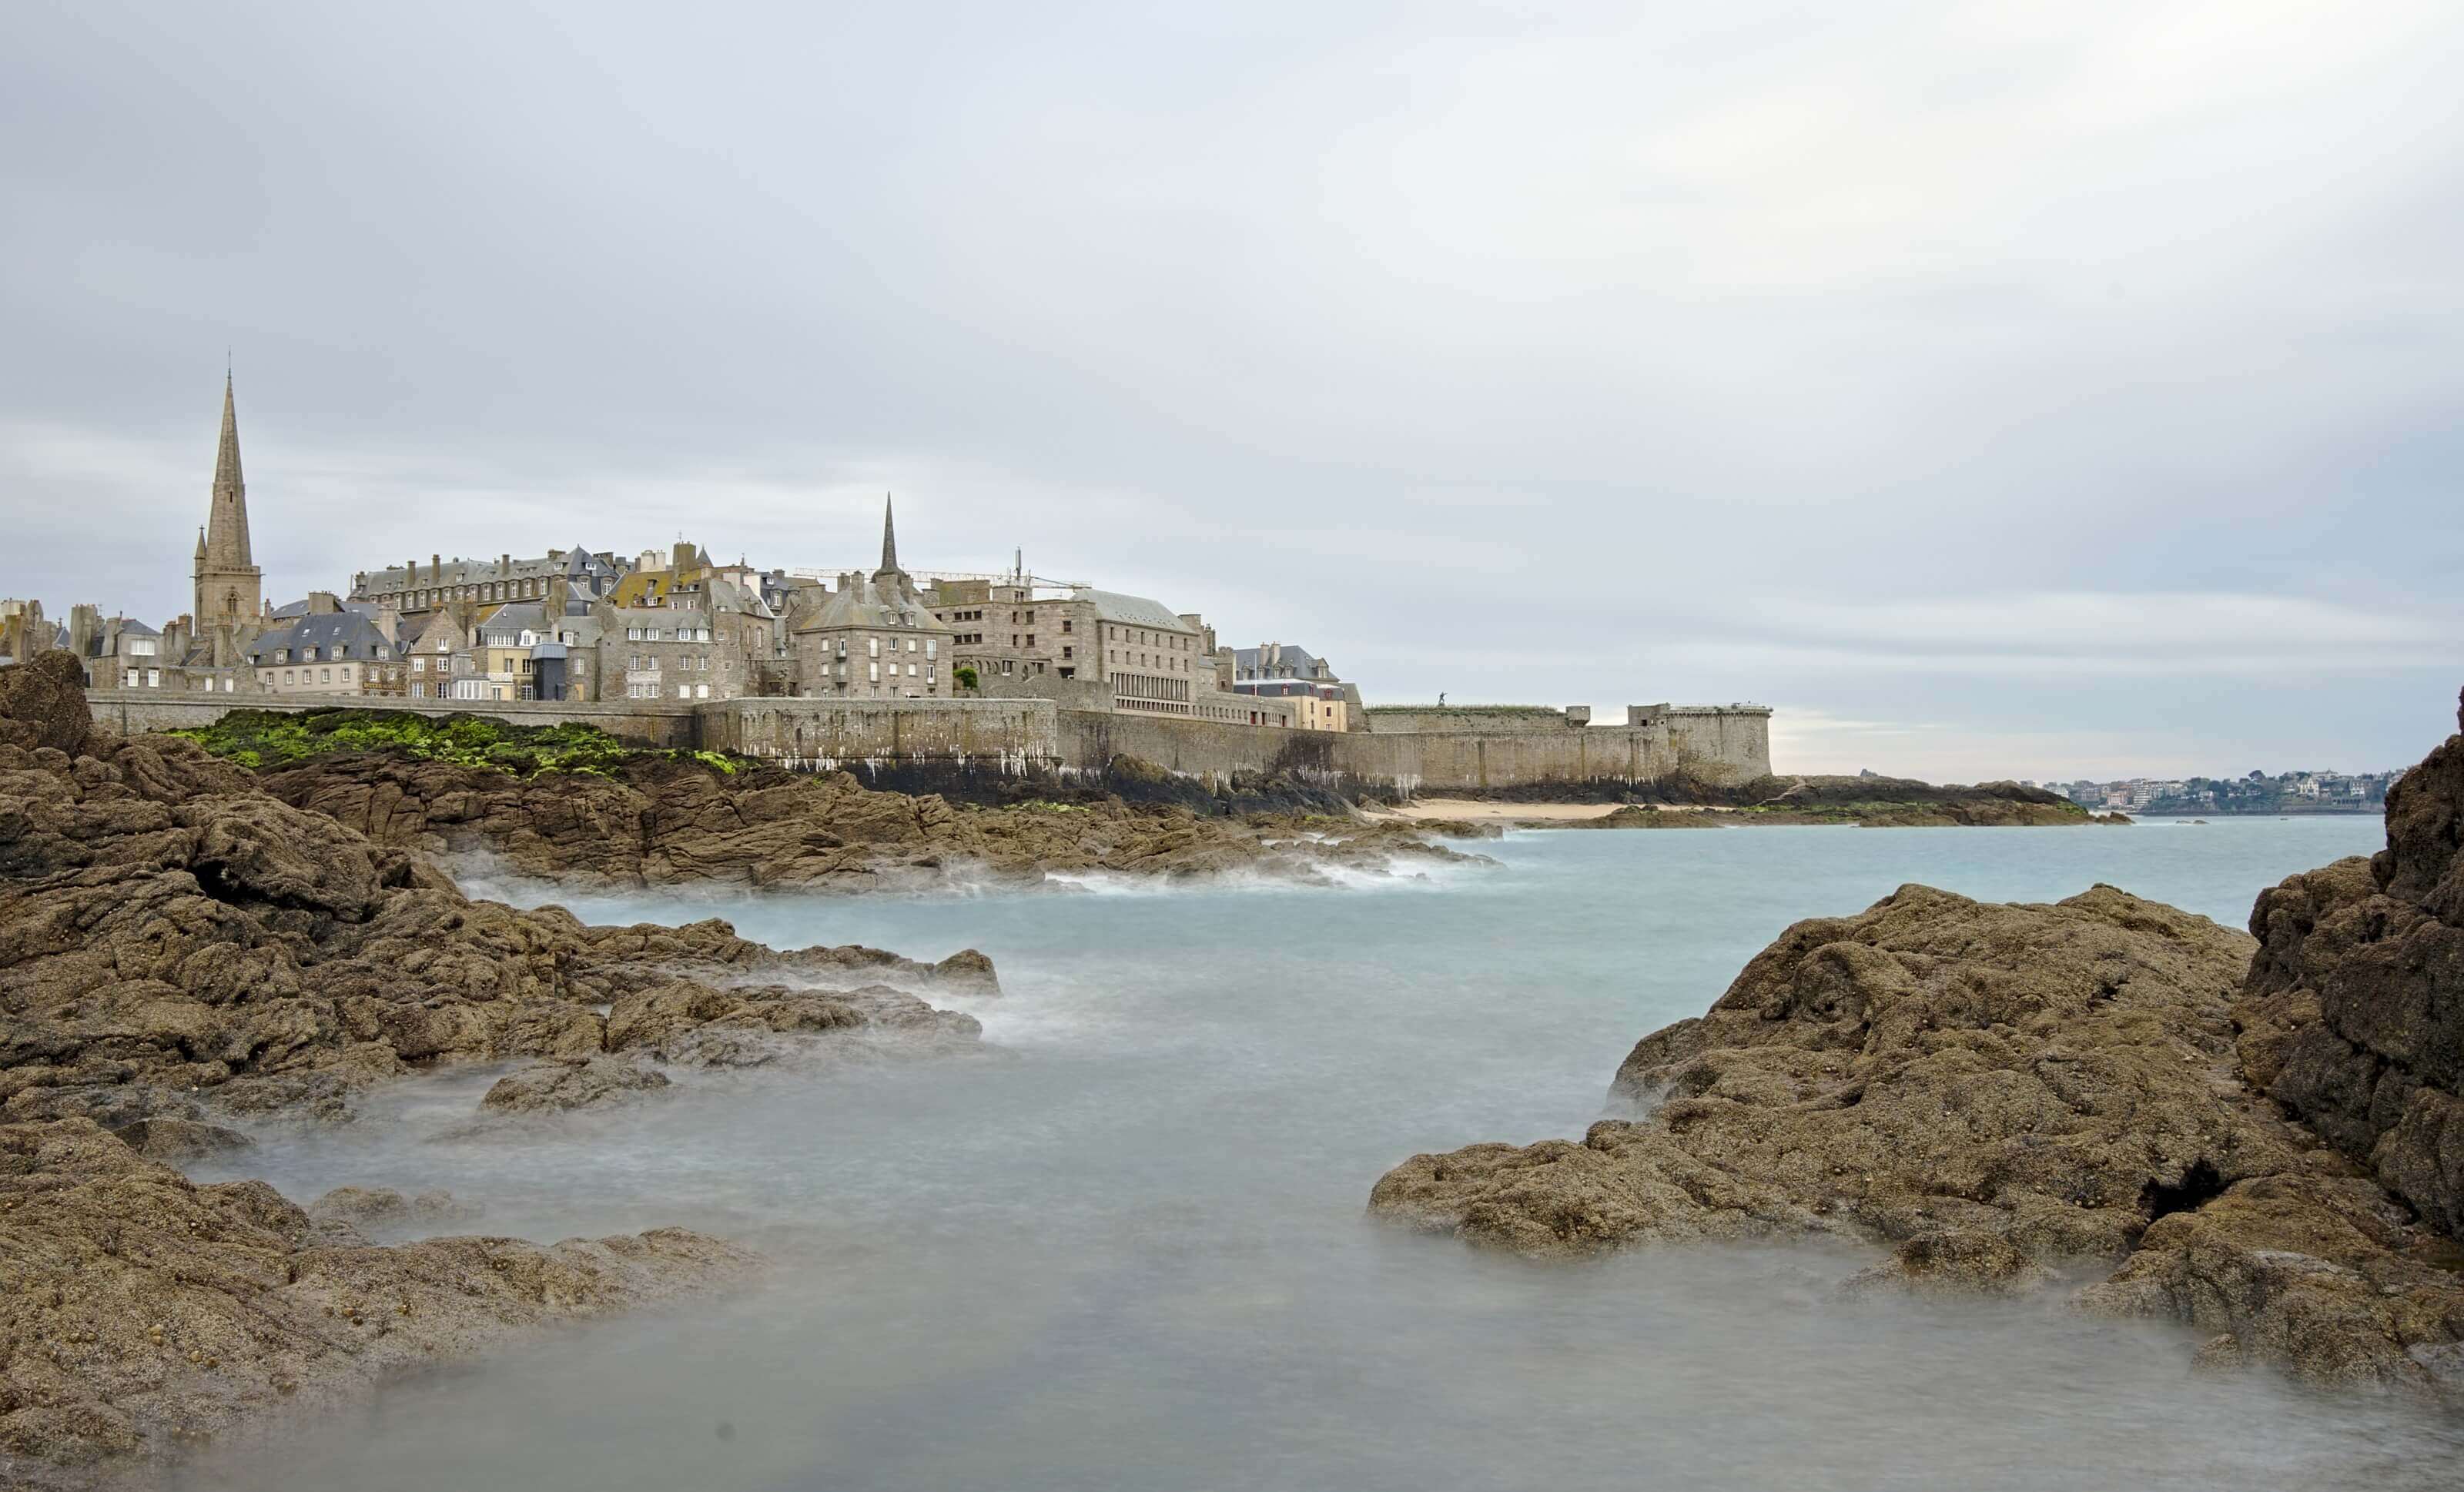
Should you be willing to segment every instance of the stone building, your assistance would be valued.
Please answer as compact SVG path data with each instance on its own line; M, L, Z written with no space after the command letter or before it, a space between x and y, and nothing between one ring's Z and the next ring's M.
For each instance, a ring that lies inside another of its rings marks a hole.
M868 698L937 697L951 693L957 630L940 617L897 561L892 511L886 499L881 563L869 577L854 572L844 573L826 595L806 594L803 609L789 622L794 654L796 693L809 697Z
M704 609L671 605L621 607L603 600L593 610L599 627L598 665L600 698L698 700L738 698L745 692L744 676L736 660L717 645L715 619Z
M57 646L57 628L45 618L39 599L0 599L0 663L22 664Z
M60 643L86 663L89 689L162 690L166 684L162 632L140 621L122 616L101 617L98 606L81 603L73 606Z
M571 600L561 579L549 582L546 595L539 601L512 603L493 609L477 625L473 670L511 691L505 698L577 702L598 700L598 655L603 625L588 602Z
M1218 691L1213 633L1199 614L1179 614L1152 599L1079 585L1058 596L1020 576L997 581L942 581L927 600L936 619L955 633L953 651L957 664L975 669L980 691L993 695L1022 692L1069 699L1085 708L1231 719L1234 704L1207 699ZM1040 681L1087 687L1040 688Z
M1268 642L1256 647L1233 649L1233 683L1271 680L1298 680L1334 683L1340 680L1326 661L1296 646Z
M568 594L591 600L612 593L630 566L613 555L574 546L538 558L517 559L505 553L493 561L433 556L424 568L414 560L353 576L351 599L390 605L399 615L423 619L454 601L485 605L545 598L551 581L562 580Z
M414 699L483 698L477 679L476 658L471 644L467 603L431 611L408 649L407 697Z
M408 669L390 619L370 610L344 608L328 593L312 597L306 613L259 634L244 650L262 690L273 694L339 694L366 697L407 697Z
M1260 678L1234 682L1230 692L1238 699L1280 702L1289 711L1288 725L1296 729L1343 732L1351 728L1349 708L1344 686L1339 683L1300 678Z

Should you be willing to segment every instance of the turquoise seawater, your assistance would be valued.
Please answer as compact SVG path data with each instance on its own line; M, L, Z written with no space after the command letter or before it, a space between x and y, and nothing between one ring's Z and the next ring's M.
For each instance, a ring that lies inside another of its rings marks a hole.
M1865 1258L1825 1248L1659 1250L1568 1265L1500 1258L1370 1222L1362 1208L1374 1179L1412 1152L1581 1133L1636 1038L1709 1004L1747 959L1795 918L1853 912L1910 880L1995 900L2055 900L2102 880L2239 926L2262 886L2381 842L2377 820L2339 818L2052 830L1768 829L1650 833L1529 832L1473 846L1502 863L1331 889L1243 884L886 899L641 896L568 903L591 920L727 918L772 944L864 942L931 958L972 945L995 957L1005 993L964 1002L986 1025L981 1054L715 1078L687 1074L667 1101L514 1145L434 1139L469 1112L488 1074L451 1074L385 1094L367 1123L321 1134L271 1133L245 1168L302 1200L339 1183L447 1188L488 1208L481 1228L546 1240L680 1223L749 1240L779 1261L771 1283L741 1296L596 1325L390 1388L371 1405L235 1446L175 1477L181 1487L589 1489L2427 1487L2448 1485L2464 1436L2399 1406L2189 1378L2184 1331L2073 1319L2052 1299L2008 1306L1841 1303L1830 1287Z

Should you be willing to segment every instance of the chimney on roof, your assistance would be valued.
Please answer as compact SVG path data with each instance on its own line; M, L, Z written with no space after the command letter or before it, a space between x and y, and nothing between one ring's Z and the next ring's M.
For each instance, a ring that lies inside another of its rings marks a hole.
M431 553L431 583L441 582L441 554Z

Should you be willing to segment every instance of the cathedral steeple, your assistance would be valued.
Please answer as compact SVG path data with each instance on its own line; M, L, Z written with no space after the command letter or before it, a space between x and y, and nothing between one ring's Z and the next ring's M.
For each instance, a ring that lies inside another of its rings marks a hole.
M253 562L235 414L235 403L231 375L228 372L208 524L201 535L195 564L195 618L200 629L215 624L254 620L262 606L261 572Z
M208 538L208 556L218 566L236 568L251 566L252 560L231 376L227 371L226 392L212 488Z

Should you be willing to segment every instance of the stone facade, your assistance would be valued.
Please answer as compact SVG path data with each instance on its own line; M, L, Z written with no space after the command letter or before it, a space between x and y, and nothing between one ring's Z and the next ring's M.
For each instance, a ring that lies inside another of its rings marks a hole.
M414 560L378 570L360 572L353 576L351 599L385 605L404 617L424 619L455 601L483 605L546 599L551 581L562 581L568 596L587 602L612 593L629 567L627 562L610 555L594 553L577 545L534 559L501 555L493 561L433 556L425 567Z
M1237 699L1251 701L1270 701L1284 704L1291 712L1289 725L1297 729L1342 732L1350 729L1348 701L1344 688L1337 682L1290 677L1267 677L1235 682L1228 692Z
M1286 724L1296 709L1228 696L1218 674L1214 632L1197 613L1178 613L1149 598L1076 585L1062 595L1021 580L941 581L927 598L937 620L956 633L955 653L959 664L976 669L981 691L992 693L1082 698L1089 708L1239 723Z
M881 564L869 577L847 571L827 594L804 593L803 609L790 622L796 693L804 697L848 699L934 698L953 693L958 632L940 617L897 561L893 516L886 501Z
M409 668L390 614L346 608L327 592L311 596L305 612L259 634L243 650L262 691L275 695L322 694L407 697Z
M715 617L704 609L671 605L622 607L603 601L594 610L600 631L598 670L603 699L663 699L685 701L736 698L747 692L747 674L735 643L721 645Z

